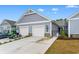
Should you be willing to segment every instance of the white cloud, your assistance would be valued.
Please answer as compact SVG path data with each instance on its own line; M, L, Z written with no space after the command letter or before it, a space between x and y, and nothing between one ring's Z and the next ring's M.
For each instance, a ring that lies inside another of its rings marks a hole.
M52 8L52 11L58 11L60 9L56 8Z
M58 13L56 12L60 10L57 8L52 8L53 13L54 15Z
M65 7L70 8L78 8L79 6L73 5L68 5Z
M45 9L39 8L38 11L43 12L44 10Z

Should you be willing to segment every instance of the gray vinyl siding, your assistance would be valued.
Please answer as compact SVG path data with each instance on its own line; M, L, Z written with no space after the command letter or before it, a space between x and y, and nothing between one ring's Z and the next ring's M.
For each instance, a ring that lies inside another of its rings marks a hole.
M58 26L57 26L54 24L52 24L52 33L54 37L58 32L59 34L58 30Z
M49 20L35 13L33 14L25 15L17 22L20 23L26 23L30 22L43 21L47 21Z
M71 21L70 19L70 34L79 34L79 19L74 20L73 18Z
M79 12L76 13L69 18L69 22L68 24L69 28L68 26L69 37L75 38L79 38Z

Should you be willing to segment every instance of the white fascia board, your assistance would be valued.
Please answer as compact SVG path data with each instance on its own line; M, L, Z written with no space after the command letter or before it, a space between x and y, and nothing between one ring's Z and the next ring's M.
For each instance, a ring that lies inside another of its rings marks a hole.
M31 24L35 24L42 23L51 22L49 21L36 21L38 22L33 22L23 23L19 23L15 25L22 25Z
M66 19L70 19L74 16L79 13L79 11L77 11L75 12Z
M75 20L79 19L79 18L72 18L69 20Z

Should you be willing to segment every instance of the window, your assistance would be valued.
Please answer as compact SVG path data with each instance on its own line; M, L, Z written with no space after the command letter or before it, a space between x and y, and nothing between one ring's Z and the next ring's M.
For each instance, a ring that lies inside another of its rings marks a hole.
M49 26L47 24L46 26L46 32L50 31L49 30Z

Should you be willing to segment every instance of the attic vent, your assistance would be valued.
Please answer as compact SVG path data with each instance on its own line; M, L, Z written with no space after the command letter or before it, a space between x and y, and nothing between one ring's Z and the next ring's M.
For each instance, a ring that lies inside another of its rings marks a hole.
M31 9L30 8L27 12L27 14L31 14L35 12Z

